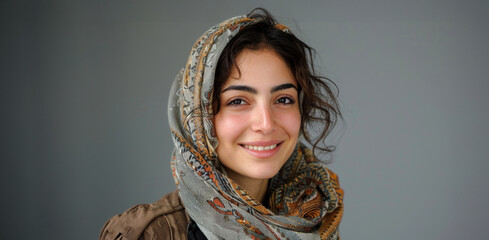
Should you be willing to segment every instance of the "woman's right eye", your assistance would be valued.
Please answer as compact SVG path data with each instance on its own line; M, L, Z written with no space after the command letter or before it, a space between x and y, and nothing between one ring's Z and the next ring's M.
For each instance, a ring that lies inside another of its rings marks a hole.
M245 104L245 101L242 99L239 98L235 99L231 100L233 101L228 102L227 106L228 105L241 105Z

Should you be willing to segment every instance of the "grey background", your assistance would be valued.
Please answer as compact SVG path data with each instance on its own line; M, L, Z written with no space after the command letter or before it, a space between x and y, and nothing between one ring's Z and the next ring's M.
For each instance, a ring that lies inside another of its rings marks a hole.
M152 202L175 188L169 166L171 144L166 117L167 95L171 81L182 66L193 43L209 27L229 17L244 14L256 6L266 7L281 21L317 50L320 70L338 83L345 121L330 140L338 145L331 168L338 173L345 192L345 213L341 228L343 239L488 239L489 193L489 126L489 69L489 5L487 1L364 1L210 1L206 3L186 1L157 2L123 1L0 1L1 133L1 239L96 239L105 220L137 203Z

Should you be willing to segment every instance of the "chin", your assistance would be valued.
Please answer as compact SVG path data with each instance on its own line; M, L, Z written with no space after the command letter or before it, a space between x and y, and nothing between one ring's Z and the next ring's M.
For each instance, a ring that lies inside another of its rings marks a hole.
M255 179L262 180L267 180L272 178L279 172L280 168L271 167L274 169L272 169L265 167L261 167L263 168L255 169L254 170L254 171L247 173L248 177Z

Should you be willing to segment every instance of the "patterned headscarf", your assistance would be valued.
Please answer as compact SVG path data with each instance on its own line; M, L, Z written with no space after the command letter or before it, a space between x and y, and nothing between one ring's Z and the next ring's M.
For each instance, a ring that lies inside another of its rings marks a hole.
M343 192L339 185L337 176L313 156L311 150L298 143L293 153L278 173L269 181L268 192L268 203L266 207L256 200L245 190L226 176L215 152L218 142L214 132L212 105L212 99L215 69L222 50L241 29L258 21L242 16L229 19L211 28L196 42L191 51L186 65L177 76L171 89L169 101L168 112L171 131L175 146L171 165L175 181L178 187L187 212L209 239L339 239L338 228L343 212L342 196ZM277 25L278 30L289 31L284 25Z

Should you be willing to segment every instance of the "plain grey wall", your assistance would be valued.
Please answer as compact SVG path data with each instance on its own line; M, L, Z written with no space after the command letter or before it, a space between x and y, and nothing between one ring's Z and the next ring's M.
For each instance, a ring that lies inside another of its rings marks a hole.
M152 202L175 188L169 166L171 144L166 117L167 95L171 81L182 66L193 43L209 27L229 17L244 14L256 6L266 7L310 45L317 49L320 70L338 83L345 119L337 138L333 139L338 145L331 168L338 173L345 192L345 213L341 228L342 239L489 239L488 221L489 184L489 81L489 5L487 1L374 1L210 1L206 3L187 1L158 2L122 1L0 1L1 115L1 239L96 239L105 220L137 203Z

